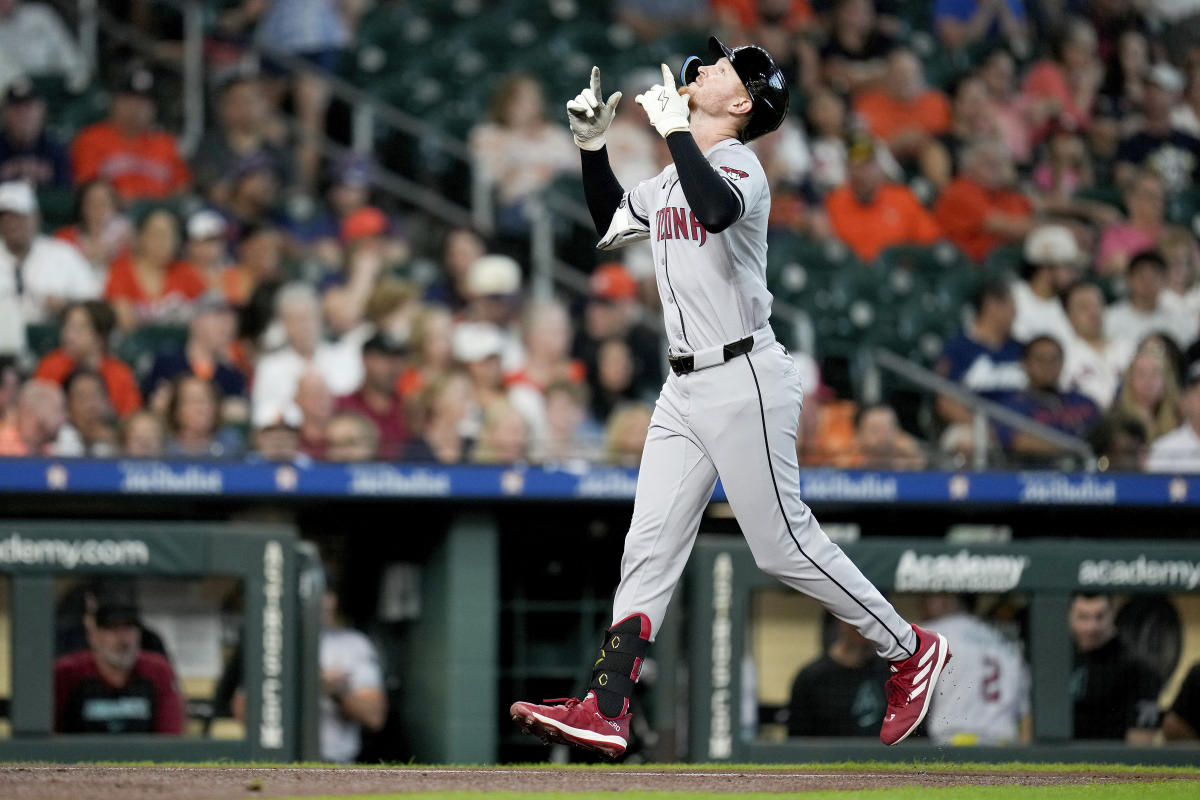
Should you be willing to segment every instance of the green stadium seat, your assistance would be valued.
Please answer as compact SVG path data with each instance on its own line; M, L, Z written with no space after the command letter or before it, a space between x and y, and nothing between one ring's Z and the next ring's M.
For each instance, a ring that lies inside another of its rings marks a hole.
M59 336L59 325L55 323L39 323L26 325L26 333L27 347L35 358L39 360L58 346Z
M37 199L41 217L42 229L45 233L50 233L62 226L70 224L74 218L75 190L70 187L42 187L37 190Z
M148 373L156 356L161 352L180 349L186 341L189 330L183 326L164 326L158 325L142 327L123 337L113 348L113 354L128 363L138 375L144 375Z

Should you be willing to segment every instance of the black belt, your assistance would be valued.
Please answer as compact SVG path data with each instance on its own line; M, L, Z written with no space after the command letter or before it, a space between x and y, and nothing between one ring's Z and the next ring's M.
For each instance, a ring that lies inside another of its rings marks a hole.
M752 352L755 337L751 335L737 341L724 345L723 354L726 362L737 356ZM683 375L695 371L693 354L676 356L668 356L668 361L673 372L677 375Z

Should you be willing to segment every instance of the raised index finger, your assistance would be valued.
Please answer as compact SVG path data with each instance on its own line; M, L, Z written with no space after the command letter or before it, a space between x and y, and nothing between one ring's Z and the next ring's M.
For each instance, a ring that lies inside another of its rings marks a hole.
M595 97L601 102L603 102L603 96L601 90L601 80L599 66L593 66L590 78L590 88Z
M661 65L663 80L663 85L669 92L674 93L676 90L675 78L670 68L665 63Z

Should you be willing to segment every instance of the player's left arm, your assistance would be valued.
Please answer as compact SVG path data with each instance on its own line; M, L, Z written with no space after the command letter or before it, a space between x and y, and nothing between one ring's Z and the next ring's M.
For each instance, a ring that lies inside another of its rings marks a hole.
M731 184L721 177L701 152L690 131L688 123L689 110L686 98L678 94L669 66L662 64L663 83L636 97L636 102L643 106L651 122L666 141L671 152L685 196L695 216L710 233L719 233L737 221L745 213L745 205L740 193Z

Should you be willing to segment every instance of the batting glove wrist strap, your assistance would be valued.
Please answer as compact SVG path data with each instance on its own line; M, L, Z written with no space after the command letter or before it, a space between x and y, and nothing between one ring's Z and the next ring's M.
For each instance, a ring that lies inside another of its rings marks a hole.
M622 92L614 92L607 101L603 100L599 68L594 66L591 73L590 85L574 98L567 102L568 120L576 145L583 150L597 151L604 147L606 142L606 132L614 117L616 107L622 97Z
M666 138L669 134L689 130L689 108L687 98L679 94L676 88L674 77L667 65L662 64L663 83L654 85L646 92L637 96L634 100L644 108L651 123L662 137Z

